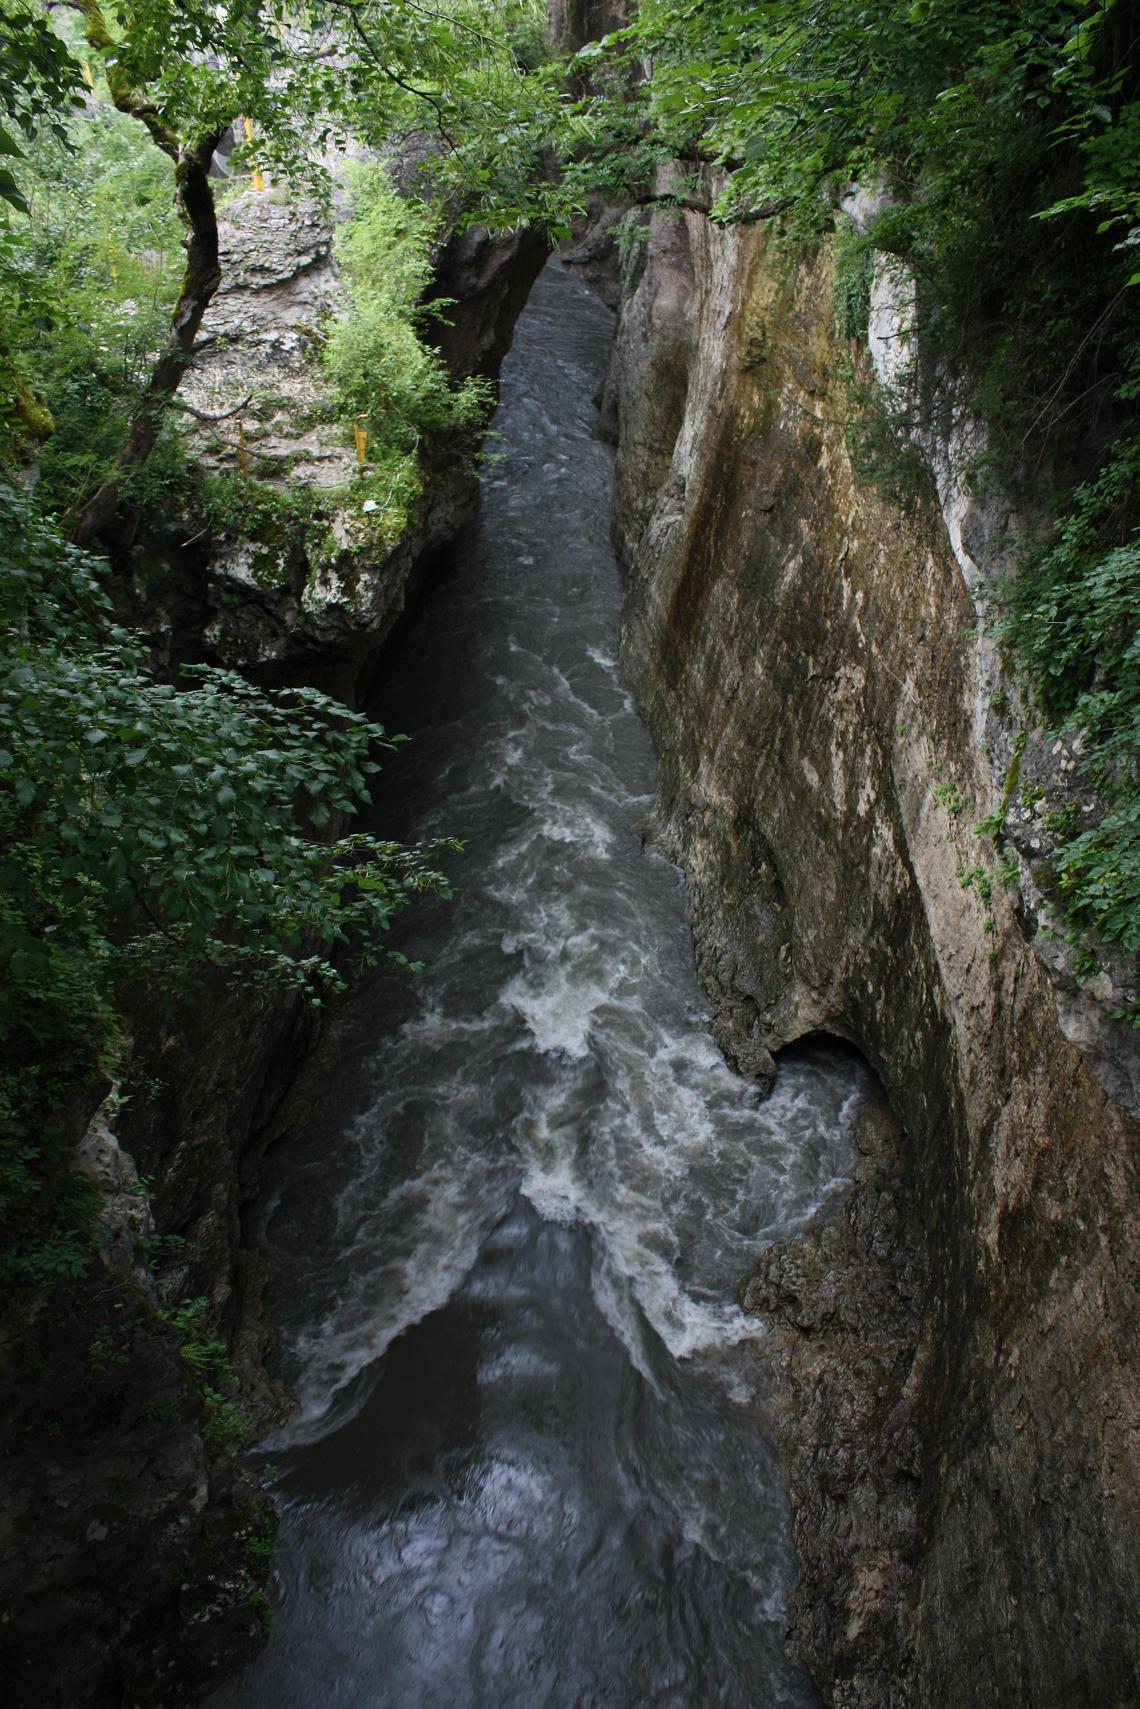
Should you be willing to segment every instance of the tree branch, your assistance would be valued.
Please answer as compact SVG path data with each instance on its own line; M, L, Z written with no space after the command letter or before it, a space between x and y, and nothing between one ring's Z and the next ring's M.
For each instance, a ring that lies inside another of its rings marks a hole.
M117 66L112 65L107 67L108 85L116 108L144 124L156 144L177 164L180 151L180 139L160 118L157 107L140 92L130 86ZM69 6L83 15L86 39L90 47L104 58L117 45L108 27L98 0L68 0Z
M215 414L206 413L183 400L172 398L170 402L172 406L191 415L197 420L206 424L212 424L229 419L238 414L250 404L253 395L252 393L228 411Z
M652 206L696 212L706 216L711 215L712 203L666 191L644 193L633 198L634 206ZM740 212L725 215L721 223L728 225L750 225L775 217L784 212L793 204L796 197L789 195Z
M445 128L443 107L434 95L409 83L384 62L361 23L356 5L350 0L326 0L327 4L336 11L347 13L354 32L363 46L368 57L383 77L413 97L428 104L435 113L439 135L453 152L457 152L457 145Z

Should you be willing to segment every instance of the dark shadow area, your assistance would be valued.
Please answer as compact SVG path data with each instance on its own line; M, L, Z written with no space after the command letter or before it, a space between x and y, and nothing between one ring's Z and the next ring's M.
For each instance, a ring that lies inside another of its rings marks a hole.
M811 1030L800 1035L772 1053L779 1072L793 1064L815 1061L825 1057L831 1060L838 1060L860 1068L873 1077L875 1089L881 1102L887 1103L888 1099L873 1065L860 1047L849 1039L838 1034L820 1030Z

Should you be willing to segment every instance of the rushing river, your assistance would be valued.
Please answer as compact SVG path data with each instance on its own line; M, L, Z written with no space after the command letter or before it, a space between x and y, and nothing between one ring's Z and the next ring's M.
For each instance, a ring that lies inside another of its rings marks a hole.
M709 1037L676 872L640 846L655 783L652 747L614 668L619 581L608 538L613 455L595 436L593 397L605 359L611 316L570 270L553 263L538 282L509 359L481 515L398 644L377 716L415 739L387 764L378 789L377 827L405 838L463 834L455 903L428 903L403 921L398 946L427 964L419 977L377 976L346 1007L309 1123L271 1153L258 1233L276 1268L269 1307L281 1331L281 1369L301 1411L267 1448L283 1509L272 1634L260 1660L211 1699L215 1709L742 1709L818 1701L784 1656L780 1634L791 1567L784 1496L755 1408L757 1326L733 1305L736 1283L760 1248L840 1202L851 1157L851 1121L869 1086L856 1064L820 1051L787 1063L768 1102L727 1069Z

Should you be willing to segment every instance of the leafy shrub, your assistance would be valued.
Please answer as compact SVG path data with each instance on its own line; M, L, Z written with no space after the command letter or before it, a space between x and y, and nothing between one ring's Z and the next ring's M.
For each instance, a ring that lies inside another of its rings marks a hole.
M225 969L249 992L287 985L315 1001L343 985L337 950L350 942L362 961L376 960L380 938L395 913L420 892L447 888L433 861L438 845L404 848L361 833L324 843L319 832L366 795L376 750L400 741L312 690L262 692L230 673L204 668L185 690L153 679L141 641L114 626L96 560L65 544L21 492L0 485L0 616L6 632L0 658L0 1221L6 1239L2 1274L16 1285L33 1285L51 1272L72 1273L86 1261L90 1198L66 1173L67 1123L59 1117L69 1098L112 1068L121 1048L116 1002L124 987L142 981L183 989L206 964Z
M834 312L837 332L841 339L865 341L868 330L874 269L874 249L867 239L857 235L845 219L839 227L836 234L833 292Z
M239 1386L225 1346L211 1331L209 1301L202 1297L186 1300L162 1315L178 1335L182 1361L192 1383L206 1409L205 1438L216 1445L244 1446L250 1439L252 1424L250 1417L232 1398Z
M0 375L0 415L14 428L21 413L17 384L34 388L49 412L53 430L38 454L43 498L60 511L80 501L113 465L142 396L154 352L164 339L183 264L180 223L173 209L171 167L136 122L101 105L68 128L66 143L48 132L29 145L18 175L33 217L9 220L0 232L0 339L19 356L10 373ZM180 485L184 477L180 434L172 423L164 428L152 469L137 471L134 499L141 504ZM20 457L19 437L13 434L0 457Z
M1140 949L1140 529L1134 526L1135 491L1140 469L1140 437L1119 440L1096 478L1076 488L1052 538L1027 554L1020 572L1003 590L998 632L1012 645L1019 669L1049 727L1057 734L1080 732L1084 768L1108 807L1096 826L1079 832L1071 825L1062 825L1054 865L1062 899L1071 918L1104 939Z
M494 395L486 381L474 377L453 390L440 354L420 341L417 330L425 315L445 308L443 303L425 304L422 299L430 279L436 218L423 203L398 195L381 164L355 168L352 177L353 215L338 233L336 248L344 291L344 303L329 329L324 361L346 415L359 420L368 433L368 459L390 478L394 504L405 507L416 488L416 452L425 433L475 434L487 423Z

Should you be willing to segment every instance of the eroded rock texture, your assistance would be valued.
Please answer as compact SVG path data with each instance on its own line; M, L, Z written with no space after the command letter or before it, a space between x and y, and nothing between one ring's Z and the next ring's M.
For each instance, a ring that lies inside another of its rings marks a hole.
M321 364L322 324L339 303L331 218L312 206L249 189L230 202L219 222L223 281L204 318L197 359L179 391L196 460L212 475L251 476L280 494L303 491L320 506L312 527L252 524L238 503L232 522L220 524L195 513L175 516L157 547L134 552L129 617L153 635L159 660L170 670L205 659L242 672L270 686L312 685L351 703L369 681L385 639L411 602L427 565L473 513L479 493L469 445L441 433L421 448L423 490L401 535L393 539L367 489L355 490L356 456L350 424L342 419ZM496 235L472 228L441 241L429 294L454 303L434 333L453 384L477 374L496 381L519 312L548 252L544 238L530 231Z
M963 886L961 872L996 859L971 831L1000 791L976 732L977 654L970 594L938 514L905 515L853 478L843 431L849 404L836 370L826 265L797 273L767 259L761 233L718 231L694 214L653 222L647 244L631 248L606 412L619 443L616 530L626 574L622 661L655 736L661 767L656 839L687 875L701 975L714 1001L720 1042L745 1071L764 1076L781 1044L817 1030L852 1040L869 1058L907 1135L905 1155L876 1143L845 1216L795 1246L766 1254L745 1296L773 1324L773 1409L788 1451L800 1572L792 1643L835 1705L1123 1705L1140 1700L1135 1609L1140 1605L1137 1324L1136 1124L1105 1087L1124 1084L1132 1043L1115 1034L1116 1074L1097 1073L1059 1025L1056 987L1030 942L1035 920L1000 883Z
M797 1496L796 1535L802 1590L795 1604L792 1641L798 1652L843 1677L842 1702L880 1704L883 1678L905 1680L908 1644L900 1611L910 1608L916 1585L916 1499L922 1457L912 1401L921 1376L924 1259L905 1135L886 1105L867 1108L856 1126L858 1157L851 1196L841 1212L801 1239L770 1247L741 1289L742 1305L768 1321L765 1355L773 1369L772 1415L790 1450L790 1475ZM838 1595L810 1594L843 1562Z
M587 42L596 40L628 23L632 9L631 0L548 0L547 8L548 30L550 38L556 46L566 51L575 51Z

